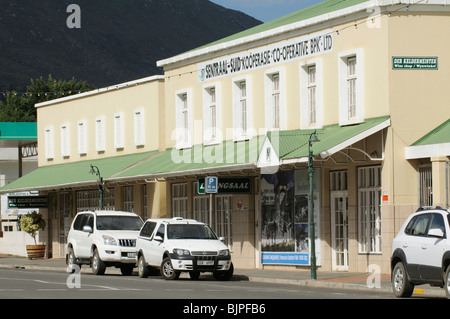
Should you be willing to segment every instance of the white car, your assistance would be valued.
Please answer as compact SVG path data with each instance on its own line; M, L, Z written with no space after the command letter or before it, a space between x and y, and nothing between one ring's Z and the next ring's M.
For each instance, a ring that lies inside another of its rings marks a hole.
M412 295L415 285L428 284L435 286L444 287L447 297L450 297L450 229L449 225L450 217L449 211L439 208L434 209L419 210L408 217L393 241L392 246L391 264L392 276L392 283L394 294L398 297L408 297Z
M103 275L107 266L114 266L120 268L123 275L131 275L134 267L136 258L135 249L136 239L143 222L141 218L134 213L114 211L85 211L77 214L72 224L68 235L66 249L66 262L73 270L73 265L91 264L93 274Z
M160 269L160 272L164 279L177 279L181 272L189 272L191 279L197 279L202 272L212 272L214 276L217 280L229 280L233 274L233 267L230 252L226 245L220 240L208 225L191 219L183 219L178 217L171 219L150 219L146 221L141 230L137 239L136 246L137 259L139 276L144 277L148 276L149 269Z

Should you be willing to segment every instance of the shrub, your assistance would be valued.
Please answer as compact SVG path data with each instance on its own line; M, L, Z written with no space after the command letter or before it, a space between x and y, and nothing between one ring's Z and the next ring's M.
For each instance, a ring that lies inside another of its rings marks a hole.
M23 216L20 220L20 226L22 230L26 232L32 236L36 245L36 236L38 231L41 230L45 230L46 224L46 222L42 216L42 215L35 211Z

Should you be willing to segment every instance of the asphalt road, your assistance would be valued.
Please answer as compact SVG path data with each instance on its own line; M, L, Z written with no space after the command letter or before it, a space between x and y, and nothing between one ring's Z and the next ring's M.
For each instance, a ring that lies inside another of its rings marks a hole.
M214 280L212 276L202 275L199 280L194 281L185 276L177 280L171 281L165 281L159 276L153 276L143 279L136 276L124 276L112 274L101 276L83 273L79 274L71 274L59 272L12 269L0 269L0 299L19 299L23 298L32 299L75 299L79 298L88 299L177 299L200 300L211 299L232 300L243 299L241 300L296 299L393 299L392 294L366 291L358 291L302 287L291 285L270 284L247 281L238 277L233 280L224 282Z

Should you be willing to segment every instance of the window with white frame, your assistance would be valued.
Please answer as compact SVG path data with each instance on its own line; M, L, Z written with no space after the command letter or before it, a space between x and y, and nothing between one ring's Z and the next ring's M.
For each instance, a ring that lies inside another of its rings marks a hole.
M300 66L300 117L301 129L321 128L323 125L323 104L322 91L322 63L321 59L315 59L306 63L302 62Z
M251 139L253 135L251 127L252 115L252 108L251 85L251 80L249 76L242 78L233 79L232 93L233 97L233 131L234 136L233 137L235 141L239 141Z
M135 146L141 146L145 145L145 129L144 114L144 110L145 109L142 108L134 110L134 140Z
M316 67L317 66L313 65L308 67L308 105L309 121L309 125L313 126L314 125L316 124L317 120L317 113L316 108L317 110L316 99L316 87L317 89L316 82Z
M239 84L239 95L240 115L240 120L241 118L240 125L241 123L240 128L242 130L242 134L245 136L248 128L247 109L247 93L246 82L242 80Z
M66 157L70 156L70 128L69 123L62 123L60 127L61 151L61 155L62 157Z
M352 51L344 53L339 55L339 114L340 118L339 121L340 125L345 125L359 123L363 122L364 118L364 94L363 59L362 49Z
M46 159L53 159L54 157L54 131L53 126L49 126L44 129L45 141L45 155Z
M203 121L204 129L203 136L205 144L216 144L222 141L221 122L221 108L220 85L218 84L211 85L203 87Z
M356 116L356 84L357 80L356 69L356 57L351 57L347 58L347 77L346 82L347 80L348 104L348 118L349 120L353 120Z
M95 135L96 147L96 151L99 152L105 151L105 120L104 116L100 117L95 118Z
M178 217L187 218L187 204L188 200L187 193L187 183L181 183L179 184L172 184L172 217Z
M78 152L81 156L81 154L86 154L87 152L87 120L81 120L77 122L78 140Z
M279 74L277 73L271 76L272 85L271 96L271 107L273 115L272 128L276 129L280 129L280 81Z
M176 147L179 149L192 147L192 96L190 88L189 90L178 91L176 94L176 138Z
M362 253L382 253L381 230L381 166L372 166L370 167L362 167L358 168L358 211L359 251Z
M125 113L122 112L114 114L114 146L117 150L118 149L124 148L124 114Z
M266 118L265 122L267 130L281 130L286 128L286 112L284 90L285 85L284 82L284 74L283 69L279 69L266 71L265 75L265 114Z

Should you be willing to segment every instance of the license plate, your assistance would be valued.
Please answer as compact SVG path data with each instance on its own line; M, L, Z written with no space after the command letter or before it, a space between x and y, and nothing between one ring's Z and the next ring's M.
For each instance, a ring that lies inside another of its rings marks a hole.
M206 261L201 260L198 260L197 263L198 265L202 265L207 266L214 265L214 261L210 260L204 260Z
M136 253L134 252L129 252L128 254L127 252L127 257L130 258L135 258L136 257Z

